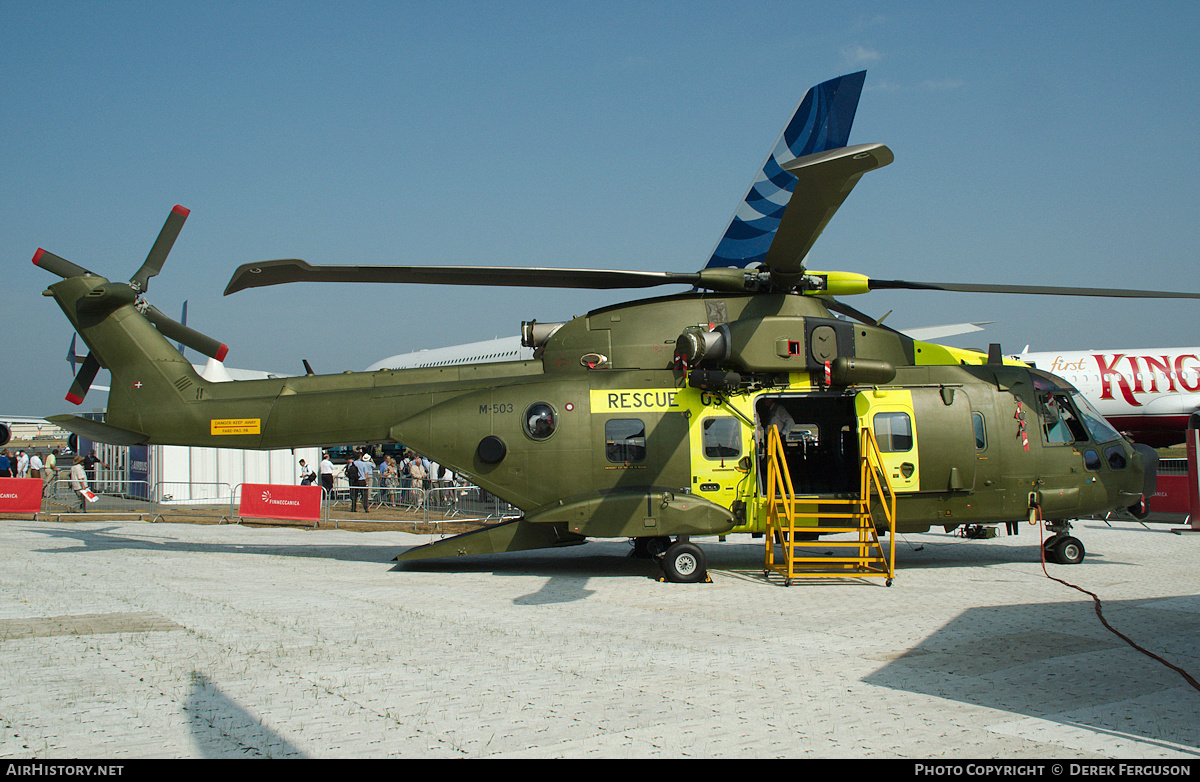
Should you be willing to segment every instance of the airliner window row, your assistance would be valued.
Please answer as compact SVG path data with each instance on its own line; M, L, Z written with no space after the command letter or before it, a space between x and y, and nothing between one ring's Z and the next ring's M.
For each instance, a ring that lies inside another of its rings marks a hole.
M1177 379L1183 381L1195 381L1200 378L1200 372L1185 372L1179 373L1172 371L1167 373L1147 373L1139 372L1131 376L1120 372L1115 372L1111 374L1123 377L1131 377L1141 380L1149 381L1160 377L1164 377L1173 380ZM1086 381L1098 382L1102 379L1100 375L1086 375L1071 374L1063 376L1073 381L1080 379Z
M473 363L500 358L517 356L518 352L514 350L504 353L499 353L469 357L464 357L436 362L432 362L418 365L419 368L425 368L455 364Z

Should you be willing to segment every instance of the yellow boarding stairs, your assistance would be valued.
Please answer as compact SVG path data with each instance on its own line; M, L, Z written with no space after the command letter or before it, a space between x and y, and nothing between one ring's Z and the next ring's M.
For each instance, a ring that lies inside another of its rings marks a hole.
M767 433L767 518L764 574L777 573L783 576L788 587L797 577L883 577L889 587L894 577L895 495L883 464L877 441L869 428L863 427L860 438L860 486L857 496L846 498L796 498L786 462L778 427L770 426ZM879 541L872 512L872 499L877 497L888 531L889 548L886 555ZM818 530L823 534L855 533L855 540L797 541L798 536ZM837 556L807 556L800 550L807 545L844 550ZM823 519L846 519L845 526L816 526ZM783 551L782 562L776 560L776 541ZM837 506L846 506L844 511L836 510Z

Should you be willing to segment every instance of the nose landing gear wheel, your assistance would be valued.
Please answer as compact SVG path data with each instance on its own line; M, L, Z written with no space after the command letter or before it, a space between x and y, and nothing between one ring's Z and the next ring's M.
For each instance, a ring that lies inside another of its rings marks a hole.
M696 583L706 580L707 576L706 563L706 558L701 548L689 542L676 542L666 549L661 562L664 574L668 581L679 583Z
M1068 536L1061 540L1057 547L1057 561L1062 564L1078 564L1083 561L1085 554L1083 543L1076 538Z
M1081 541L1070 535L1055 535L1043 544L1045 561L1060 564L1078 564L1082 562L1086 554L1085 549Z

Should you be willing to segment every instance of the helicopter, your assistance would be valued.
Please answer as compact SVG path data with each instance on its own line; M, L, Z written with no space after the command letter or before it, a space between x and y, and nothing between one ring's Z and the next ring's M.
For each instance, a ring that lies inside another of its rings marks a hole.
M314 265L295 258L245 264L236 270L224 293L294 282L416 283L618 290L674 285L688 290L607 306L561 323L522 322L521 335L534 358L490 363L298 376L215 383L202 378L173 342L221 360L228 347L163 315L144 300L149 281L159 273L189 211L176 205L148 256L129 283L113 282L40 248L33 262L63 278L47 289L90 349L67 397L78 404L101 366L113 374L105 422L65 414L48 420L95 441L129 445L149 443L257 449L401 442L524 511L521 518L407 550L400 561L578 545L590 538L632 538L637 554L658 559L668 582L695 582L707 579L707 555L691 538L765 532L775 489L767 483L772 463L796 477L796 492L813 504L857 492L868 438L895 495L894 534L1040 518L1054 534L1044 546L1048 558L1069 565L1084 560L1083 543L1069 534L1072 518L1141 508L1154 489L1154 452L1124 439L1067 381L1000 354L950 348L912 339L839 300L880 289L1200 299L1194 293L880 280L859 273L807 269L805 256L861 177L895 158L885 144L846 144L865 72L826 81L808 91L706 266L693 273L535 267ZM804 523L811 540L835 526L818 513Z

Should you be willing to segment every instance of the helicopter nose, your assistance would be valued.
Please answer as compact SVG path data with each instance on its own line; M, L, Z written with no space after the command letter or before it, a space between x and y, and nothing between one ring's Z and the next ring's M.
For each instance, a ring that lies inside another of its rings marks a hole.
M1141 456L1141 463L1143 474L1143 495L1147 500L1156 493L1157 473L1159 456L1157 452L1148 445L1138 443L1133 445L1134 452Z

